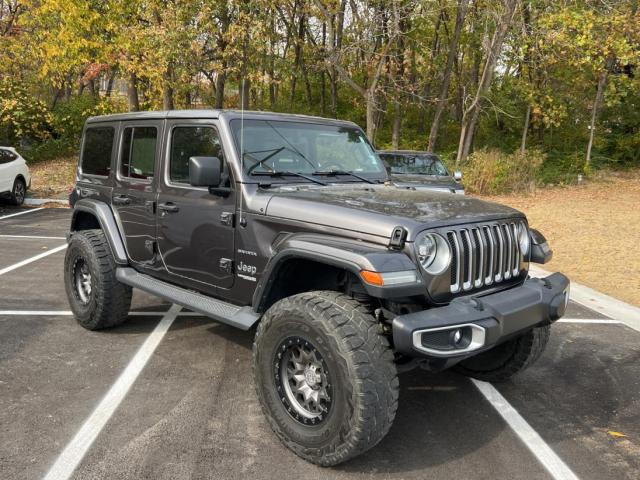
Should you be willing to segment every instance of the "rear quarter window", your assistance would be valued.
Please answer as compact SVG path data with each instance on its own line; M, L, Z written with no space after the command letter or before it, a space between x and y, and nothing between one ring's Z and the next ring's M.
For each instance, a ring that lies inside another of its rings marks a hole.
M81 169L83 174L108 176L111 169L111 161L115 132L114 127L90 127L85 130L85 135L81 160Z
M7 163L11 162L17 158L15 154L8 150L0 149L0 164Z

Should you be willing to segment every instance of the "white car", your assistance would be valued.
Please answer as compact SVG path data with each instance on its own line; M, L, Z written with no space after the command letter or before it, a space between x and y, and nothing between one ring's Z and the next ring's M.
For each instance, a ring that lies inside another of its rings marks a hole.
M15 205L21 205L24 201L27 190L31 185L31 176L25 160L13 147L0 147L0 196L7 197Z

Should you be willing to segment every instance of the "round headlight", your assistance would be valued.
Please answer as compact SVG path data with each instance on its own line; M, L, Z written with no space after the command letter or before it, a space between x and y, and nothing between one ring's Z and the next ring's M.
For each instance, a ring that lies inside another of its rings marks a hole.
M416 252L420 263L425 269L432 264L436 254L437 250L437 246L435 241L432 235L424 235L416 241Z
M521 252L523 256L527 256L529 254L530 244L531 240L530 239L529 231L524 223L518 223L518 241Z
M448 268L451 261L451 250L447 241L441 235L430 233L422 233L417 236L414 245L417 259L423 269L434 276L442 273Z

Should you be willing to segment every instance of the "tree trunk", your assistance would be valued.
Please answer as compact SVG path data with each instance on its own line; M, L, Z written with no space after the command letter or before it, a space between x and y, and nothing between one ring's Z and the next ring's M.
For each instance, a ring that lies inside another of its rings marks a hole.
M591 117L590 126L589 138L585 163L587 167L590 165L596 124L599 110L604 98L604 88L606 84L607 76L610 66L613 62L607 59L605 70L600 73L598 80L596 95L592 109L592 113Z
M219 109L224 108L224 95L226 79L226 75L223 70L217 74L215 81L215 99L214 108ZM223 69L225 66L223 64Z
M471 104L466 110L463 116L461 133L456 161L456 167L469 156L471 147L481 108L482 99L487 93L491 85L496 62L502 48L503 41L514 17L517 0L504 0L505 10L495 30L487 55L481 78L480 78L476 94Z
M107 97L111 97L112 95L114 82L116 75L114 71L109 77L107 83L105 95Z
M366 130L367 136L370 142L375 145L376 123L376 110L375 93L370 89L368 89L365 94L366 108Z
M323 116L326 115L326 74L324 69L320 72L320 76L321 86L320 93L321 113ZM324 52L326 45L326 22L323 22L322 27L322 51Z
M427 150L434 151L440 124L441 117L448 102L448 98L449 86L454 63L457 53L457 47L464 21L469 0L458 0L458 6L454 34L450 43L446 66L442 81L442 83L437 105L430 131Z
M173 96L174 90L172 84L172 73L173 69L170 63L167 68L163 74L163 110L174 110L174 103Z
M250 93L251 87L249 78L245 78L241 79L240 90L240 108L244 110L250 109L249 108Z
M431 95L432 82L434 73L432 68L429 68L427 76L427 82L426 82L422 92L422 102L423 108L420 115L420 120L418 124L417 131L418 135L423 135L426 131L426 124L428 116L429 106L429 98ZM446 14L444 5L441 2L438 16L434 28L434 32L431 47L431 54L430 61L432 65L434 65L436 56L439 49L440 37L439 32L445 18Z
M522 135L520 151L521 155L524 155L526 151L526 147L528 131L530 122L531 108L531 107L530 103L527 107L527 109L525 117L525 122Z
M392 148L396 151L399 147L401 131L402 116L401 109L401 105L399 101L395 101L394 106L394 118L392 132Z
M127 87L127 91L128 103L129 111L139 111L140 109L138 92L137 83L137 77L134 73L130 73L129 79Z

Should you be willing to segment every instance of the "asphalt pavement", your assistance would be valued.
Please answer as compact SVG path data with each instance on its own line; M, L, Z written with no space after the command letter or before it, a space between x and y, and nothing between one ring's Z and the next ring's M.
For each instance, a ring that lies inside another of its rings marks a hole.
M371 451L345 464L327 469L307 464L281 445L264 420L255 396L251 368L252 332L243 332L182 310L171 324L170 304L136 290L130 319L120 327L101 332L89 332L78 326L69 311L62 280L64 246L70 219L69 209L21 210L0 206L0 455L0 476L4 479L43 478L62 455L75 455L78 464L71 478L148 479L237 479L254 478L357 479L494 478L527 479L569 478L551 471L545 461L547 448L577 479L640 479L640 332L572 301L564 321L553 326L551 342L539 363L507 383L492 385L505 402L497 406L470 380L451 372L434 374L419 370L402 374L399 410L390 434ZM107 417L95 421L131 366L146 351L146 358ZM529 440L517 423L507 421L500 411L514 412L538 437L538 443ZM88 424L93 428L93 439L79 451L69 447ZM164 336L157 335L163 321L170 326ZM157 342L150 351L148 343L155 338Z

